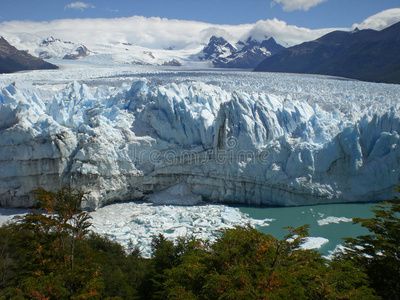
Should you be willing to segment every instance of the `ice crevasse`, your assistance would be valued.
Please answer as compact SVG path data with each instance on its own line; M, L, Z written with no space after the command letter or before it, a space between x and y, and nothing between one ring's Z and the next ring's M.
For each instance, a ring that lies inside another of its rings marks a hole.
M21 83L13 83L0 89L0 206L29 206L33 203L28 191L37 186L52 189L68 184L89 192L86 207L92 209L117 201L157 198L158 203L173 198L181 204L195 204L202 200L224 203L238 203L260 205L297 205L385 200L393 196L393 187L400 182L400 124L398 99L391 106L381 110L371 110L362 103L352 102L353 111L345 112L339 108L326 110L321 105L272 93L229 91L215 85L199 82L173 83L157 85L143 79L118 88L107 86L90 87L75 81L60 90L44 89Z

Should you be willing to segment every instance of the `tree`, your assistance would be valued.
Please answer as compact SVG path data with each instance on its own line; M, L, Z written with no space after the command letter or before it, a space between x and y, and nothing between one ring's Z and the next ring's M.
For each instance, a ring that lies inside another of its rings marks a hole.
M14 266L16 257L15 256L15 252L12 243L13 236L13 232L10 226L4 225L0 227L0 290L4 290L7 286L7 283L12 279L15 273L15 269Z
M35 206L46 211L50 216L41 215L38 219L41 219L37 225L45 225L44 229L48 230L49 229L59 237L59 242L61 247L64 252L66 251L65 259L70 265L70 270L74 269L75 249L77 242L81 240L85 235L89 233L89 228L91 224L88 219L91 219L90 215L86 212L81 211L81 206L82 202L85 198L85 193L65 186L56 192L47 191L42 188L35 189L31 192L35 195Z
M95 262L99 264L104 281L104 291L102 295L104 298L109 297L121 297L121 299L140 299L139 288L143 280L149 269L150 260L141 258L138 250L134 247L126 251L121 244L107 238L94 233L92 233L85 240L92 252L91 253Z
M288 227L289 233L282 241L270 235L263 234L251 226L223 230L216 242L210 245L195 240L185 244L178 260L175 255L174 263L169 265L164 264L163 279L158 287L158 294L161 299L289 299L376 299L372 290L367 287L366 276L351 264L338 261L330 263L315 250L303 250L300 246L308 234L308 225L297 228ZM174 251L167 251L164 253L174 253ZM169 256L163 255L164 259Z
M204 285L207 281L208 275L211 269L210 261L211 257L210 246L208 242L192 237L178 238L174 246L175 257L174 264L169 268L164 270L164 280L162 283L162 290L165 292L160 294L161 295L160 299L164 299L167 297L173 299L201 299L203 292Z
M338 254L338 256L354 262L360 268L365 270L369 278L371 285L383 299L400 299L400 200L396 198L391 202L384 202L373 209L375 216L367 219L357 218L353 219L354 223L358 223L369 230L370 234L356 237L358 238L345 238L345 254ZM400 193L400 187L396 187L396 192Z
M372 292L358 289L358 284L363 287L363 282L356 282L356 286L352 284L346 289L340 290L333 279L332 270L320 253L314 250L304 250L300 246L308 235L308 224L298 228L286 227L289 232L282 240L277 239L271 235L262 234L252 227L230 229L226 230L221 237L212 247L212 268L205 287L206 299L216 299L214 295L219 295L217 299L341 299L367 298ZM354 270L346 273L349 277L354 275ZM354 297L350 296L350 291L354 293Z
M88 213L81 211L81 204L84 199L84 193L68 187L64 187L56 192L49 191L39 188L32 191L35 196L35 206L46 211L45 214L34 211L18 219L16 224L12 225L15 233L14 245L17 250L18 257L13 287L9 293L34 299L77 299L81 298L90 299L99 298L103 285L102 278L97 265L93 263L90 256L82 257L76 249L86 247L83 239L87 234L91 225L89 221L90 217Z
M151 263L147 277L144 281L141 288L143 293L144 299L165 299L171 296L170 285L174 288L176 281L171 282L171 277L176 275L172 275L173 271L185 264L185 259L199 241L192 237L181 237L177 239L175 243L173 241L167 240L161 233L159 235L153 238L151 243L152 251L152 256ZM179 281L178 277L174 278Z

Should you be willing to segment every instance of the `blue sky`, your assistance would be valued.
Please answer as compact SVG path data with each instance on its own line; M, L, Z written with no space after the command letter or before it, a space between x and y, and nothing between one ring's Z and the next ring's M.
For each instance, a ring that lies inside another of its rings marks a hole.
M171 19L190 20L219 24L229 24L233 25L258 22L256 21L276 18L290 24L312 29L337 27L350 27L355 23L359 23L370 16L387 9L400 7L400 0L143 0L139 1L135 0L128 1L122 0L84 0L80 2L64 0L16 0L10 1L0 0L0 22L15 20L46 21L70 18L111 18L128 17L136 15L148 17L154 16Z

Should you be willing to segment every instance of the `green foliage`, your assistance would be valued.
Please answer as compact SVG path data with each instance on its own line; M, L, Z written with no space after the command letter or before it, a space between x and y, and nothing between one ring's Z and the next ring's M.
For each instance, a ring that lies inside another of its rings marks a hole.
M370 230L371 234L352 239L346 239L348 250L346 254L339 254L332 260L326 260L315 250L305 250L300 247L308 235L308 225L297 228L287 227L288 234L280 240L248 226L222 230L215 241L211 243L190 237L184 237L171 241L160 235L153 238L151 259L141 259L139 250L131 246L127 250L116 242L89 231L91 224L89 215L79 210L85 193L65 187L53 193L42 189L34 190L37 207L46 210L47 214L33 211L15 222L0 227L0 299L189 299L379 299L373 289L384 299L399 299L400 281L399 251L400 243L400 200L382 204L374 209L375 217L370 219L354 219Z
M139 299L140 297L139 292L141 284L148 271L150 261L139 257L137 249L131 249L130 253L127 253L120 244L105 237L93 233L85 240L92 252L93 260L101 266L101 272L103 275L104 284L105 288L103 293L103 297L119 297L122 299Z
M153 295L147 295L155 299L165 299L169 297L181 299L196 299L196 295L201 291L205 278L205 273L207 269L204 265L209 258L208 244L193 237L182 238L178 238L175 244L173 242L166 240L164 236L160 235L153 239L152 245L153 249L152 263L154 268L151 278Z
M139 288L143 300L144 299L164 299L169 296L166 291L165 286L169 278L169 273L171 269L181 264L183 256L188 252L188 245L194 238L178 238L175 244L171 241L167 240L161 233L158 236L154 237L151 244L152 250L152 258L149 262L146 275L143 279Z
M287 228L290 232L284 239L279 240L270 235L264 234L248 226L224 230L216 242L211 245L196 240L184 241L180 240L176 245L159 236L154 241L156 245L154 263L165 268L157 270L163 275L158 277L156 292L152 295L154 299L324 299L374 299L372 292L366 285L365 275L350 264L339 261L332 262L332 267L316 251L299 249L299 246L307 235L307 225L299 228ZM177 249L184 249L179 256ZM346 281L347 276L353 279Z
M18 219L16 223L8 226L2 233L7 235L11 229L13 239L3 245L15 251L13 264L5 274L8 279L2 283L4 290L2 294L6 296L17 295L24 297L36 299L77 299L81 298L90 299L97 299L103 287L103 283L97 265L93 263L91 257L84 257L75 249L87 247L83 241L83 237L88 233L88 229L91 225L89 221L90 217L87 213L80 210L81 203L84 198L84 193L65 187L56 192L50 192L40 188L33 191L37 207L46 210L47 214L38 213L34 211Z
M0 291L5 290L13 279L17 271L15 265L15 261L19 258L16 254L16 247L14 246L14 242L15 236L11 225L5 225L0 228Z
M366 219L356 218L353 221L368 229L370 234L353 238L345 238L346 253L343 258L352 261L360 268L365 270L368 275L371 285L383 299L400 299L400 200L396 198L391 202L385 202L380 205L375 206L373 210L375 217ZM400 192L400 187L397 187L395 191Z

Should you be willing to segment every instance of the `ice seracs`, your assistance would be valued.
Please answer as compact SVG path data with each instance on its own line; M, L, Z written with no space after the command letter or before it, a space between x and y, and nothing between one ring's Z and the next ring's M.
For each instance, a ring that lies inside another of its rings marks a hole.
M393 186L399 183L400 130L398 86L289 75L238 73L147 72L145 80L122 69L108 69L95 68L93 73L75 68L59 78L49 71L37 74L33 84L16 80L12 84L4 77L0 87L0 204L4 206L30 206L32 202L27 195L32 188L39 186L49 189L69 184L89 192L86 208L94 209L115 201L156 199L157 203L174 198L196 203L201 199L206 201L260 205L299 205L342 202L373 201L388 199L393 196ZM94 79L63 83L83 74ZM12 78L28 78L29 74L15 74Z

